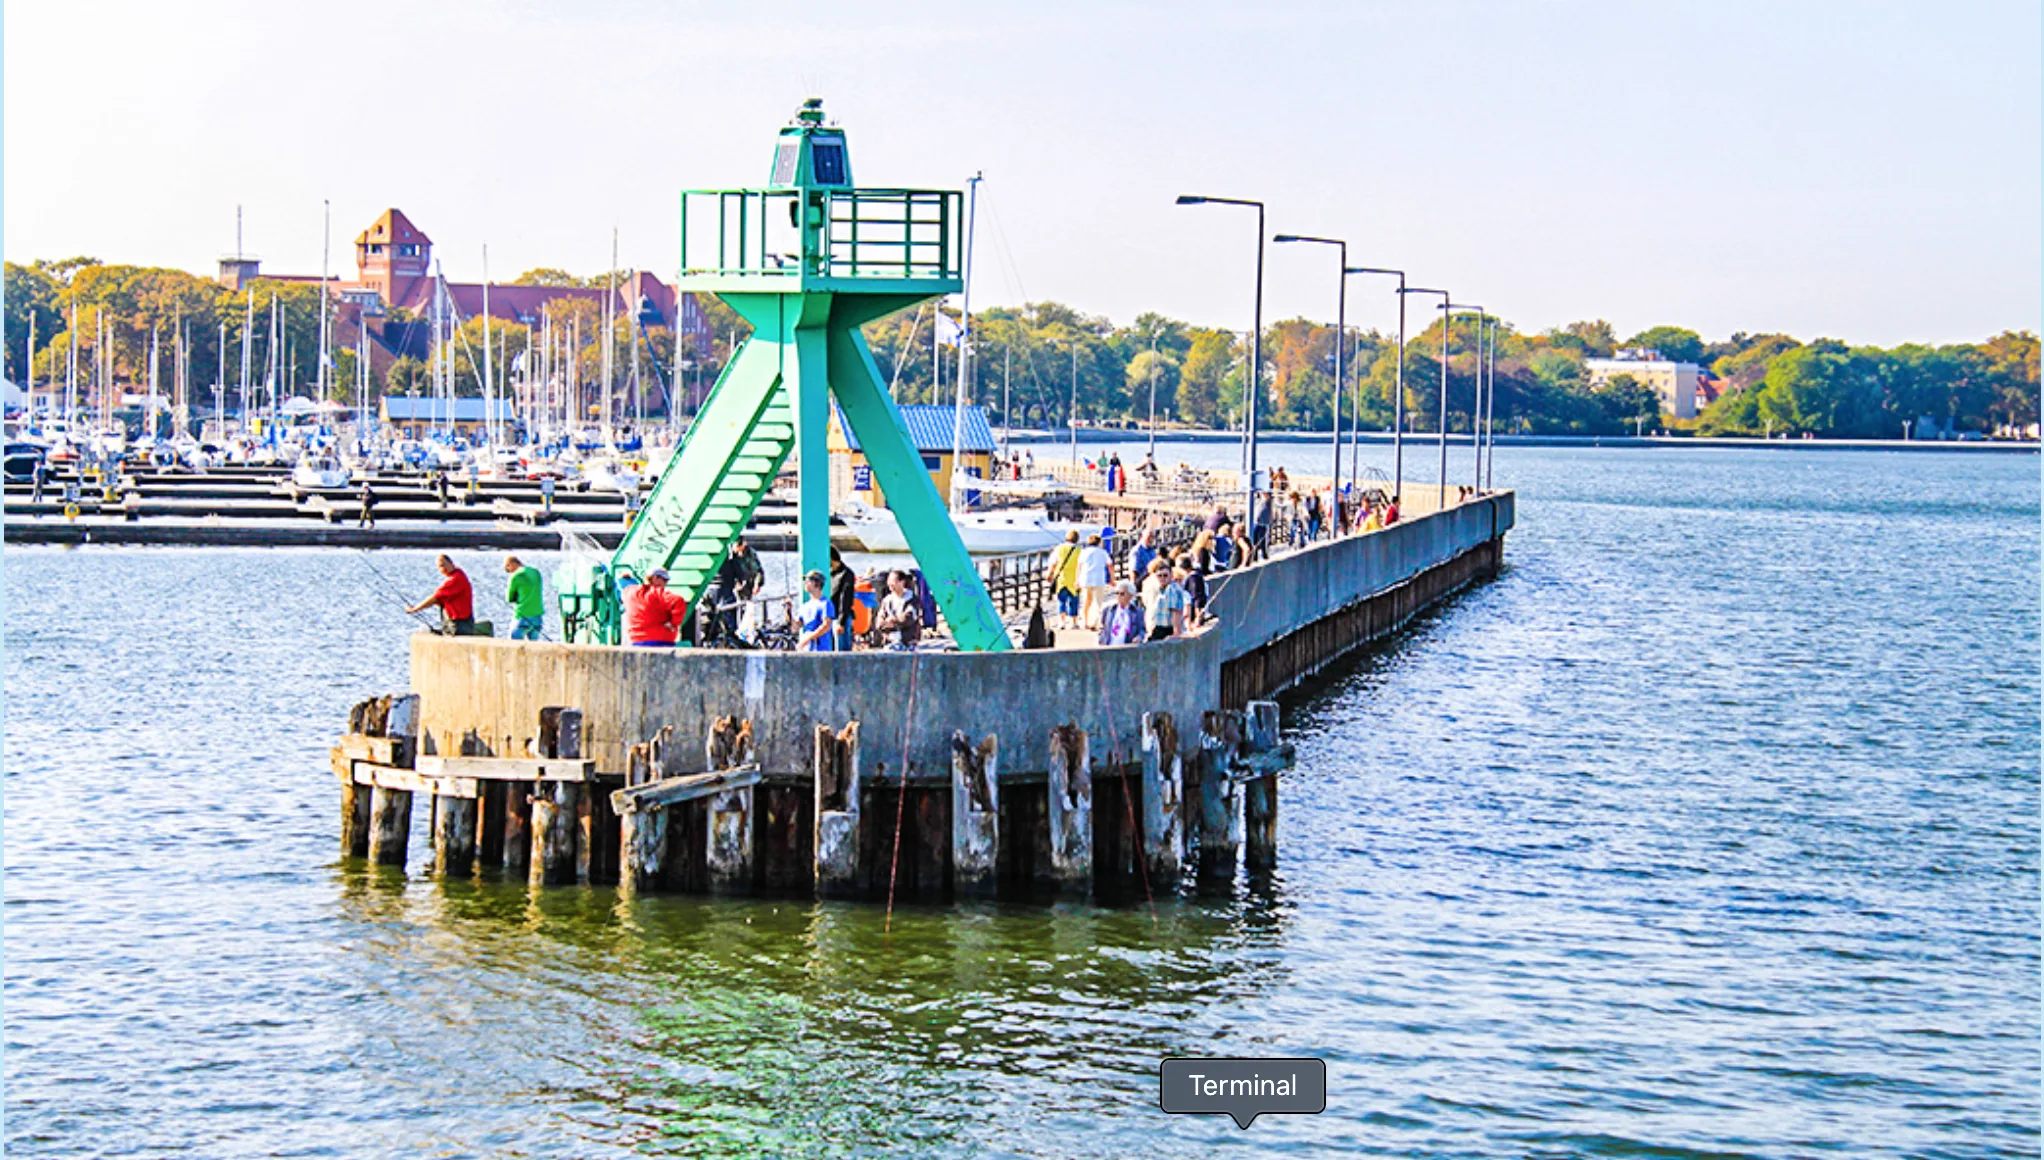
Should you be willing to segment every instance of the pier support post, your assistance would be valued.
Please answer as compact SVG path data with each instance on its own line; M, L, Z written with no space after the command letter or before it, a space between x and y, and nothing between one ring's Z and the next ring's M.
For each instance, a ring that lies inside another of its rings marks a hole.
M620 887L628 893L651 891L660 885L665 868L668 831L668 813L664 808L638 812L620 813L622 867L620 875Z
M736 893L749 891L753 882L754 854L754 786L719 792L708 799L706 813L707 830L706 841L708 884L712 893ZM751 723L727 716L716 719L706 741L707 764L711 772L727 770L753 760Z
M1275 868L1277 859L1278 775L1274 769L1251 778L1244 785L1244 860L1246 869L1252 873L1269 872ZM1245 748L1252 754L1268 753L1277 750L1279 737L1279 707L1274 701L1253 701L1248 704L1245 725Z
M1048 768L1048 820L1051 854L1052 875L1058 890L1083 894L1090 890L1093 866L1092 783L1087 733L1076 725L1066 724L1051 729Z
M1235 835L1239 806L1229 764L1241 743L1241 714L1223 710L1209 710L1203 716L1200 757L1199 844L1198 873L1203 885L1232 883L1237 867L1237 843Z
M958 896L991 896L996 893L999 845L998 740L991 733L975 748L963 731L954 731L952 738L952 807L951 811L953 888Z
M857 894L859 879L859 834L861 796L858 722L853 721L838 733L822 725L816 726L814 741L815 797L815 890L819 897L849 897Z
M1145 713L1142 723L1143 776L1142 843L1152 892L1163 893L1177 889L1183 861L1183 770L1175 722L1168 712Z
M375 863L402 867L406 864L413 796L411 792L377 787L371 790L370 825L367 847L368 857Z
M528 881L533 885L562 885L575 883L578 869L577 853L580 822L581 784L567 781L533 783ZM550 707L541 711L541 757L579 759L582 752L582 713L577 709Z
M356 782L351 777L342 784L341 807L341 849L344 856L361 858L367 856L370 843L373 788Z
M468 876L473 872L476 852L478 801L473 798L442 797L439 801L436 820L435 847L435 874L443 878Z

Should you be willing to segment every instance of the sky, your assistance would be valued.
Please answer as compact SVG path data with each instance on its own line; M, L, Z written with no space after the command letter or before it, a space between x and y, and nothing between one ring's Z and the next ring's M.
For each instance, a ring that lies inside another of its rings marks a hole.
M1253 210L1173 205L1181 192L1265 200L1268 231L1346 238L1350 264L1399 267L1528 331L1602 317L1624 335L1667 322L1719 339L1739 330L1877 343L1970 341L2040 324L2044 21L2035 2L1659 2L1204 4L705 5L624 0L309 4L12 0L4 11L4 252L10 262L75 255L212 273L244 212L244 248L276 273L318 273L324 203L331 203L333 268L352 274L352 238L390 205L427 232L452 279L506 278L536 266L605 270L615 228L623 264L668 275L678 263L678 190L765 184L775 132L809 95L848 131L855 179L866 185L957 188L982 173L974 306L1056 299L1124 324L1144 310L1239 331L1251 325L1257 255ZM1334 319L1338 278L1331 248L1271 245L1263 317ZM1389 330L1397 318L1388 280L1350 278L1349 322Z

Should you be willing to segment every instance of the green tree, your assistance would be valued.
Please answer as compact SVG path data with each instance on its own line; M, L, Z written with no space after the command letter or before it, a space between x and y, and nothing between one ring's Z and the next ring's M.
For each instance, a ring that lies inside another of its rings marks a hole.
M1695 331L1671 325L1659 325L1635 334L1623 344L1628 347L1650 348L1659 351L1664 358L1674 362L1703 363L1705 343Z
M1235 336L1227 330L1198 328L1192 331L1190 347L1183 363L1176 398L1178 416L1182 421L1201 427L1215 427L1224 425L1224 383L1239 358Z

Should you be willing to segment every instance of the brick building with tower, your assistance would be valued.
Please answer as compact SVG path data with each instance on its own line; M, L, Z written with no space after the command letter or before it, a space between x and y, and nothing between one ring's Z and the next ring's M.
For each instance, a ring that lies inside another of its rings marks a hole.
M329 292L334 301L333 344L336 349L353 349L366 329L373 372L381 376L400 356L429 357L434 290L432 240L397 208L388 208L355 238L356 277L329 279ZM641 327L667 326L699 352L710 352L713 332L694 294L680 294L652 274L637 270L619 281L614 306L620 318L636 311ZM491 283L489 287L489 314L494 318L537 328L551 303L585 300L601 312L607 289ZM256 259L237 256L220 260L219 281L233 290L257 279L317 283L318 276L263 274ZM448 300L459 322L481 316L484 304L483 284L445 282Z

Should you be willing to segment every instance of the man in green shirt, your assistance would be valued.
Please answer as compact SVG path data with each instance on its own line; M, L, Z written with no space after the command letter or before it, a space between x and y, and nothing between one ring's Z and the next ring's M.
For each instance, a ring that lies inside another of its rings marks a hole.
M542 638L545 608L543 579L538 569L522 563L516 556L507 556L503 567L510 577L506 600L513 607L516 624L511 634L511 639L536 641Z

